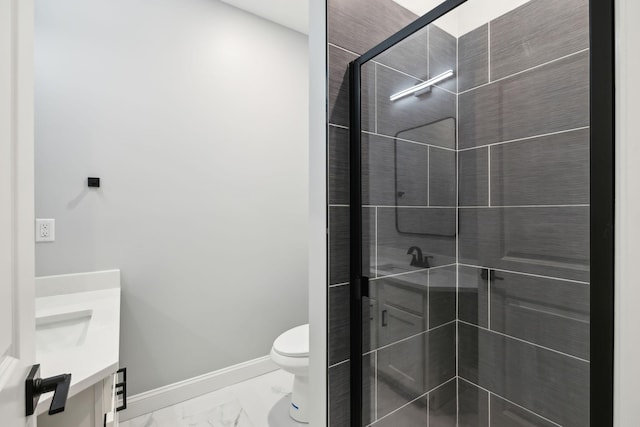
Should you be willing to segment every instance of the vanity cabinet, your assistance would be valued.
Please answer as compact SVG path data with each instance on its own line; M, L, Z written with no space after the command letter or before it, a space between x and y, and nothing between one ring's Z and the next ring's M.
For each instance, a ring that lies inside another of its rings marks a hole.
M425 282L414 283L407 277L400 277L377 281L376 294L377 315L374 321L377 342L378 346L384 346L427 330L428 290ZM408 340L402 344L402 351L384 351L378 352L378 375L380 380L385 382L400 393L416 394L425 388L426 374L424 363L426 348L423 335L422 339Z
M114 427L118 426L118 417L116 409L118 404L116 391L117 377L117 373L108 377L68 399L64 412L49 416L47 411L38 416L37 423L38 427Z
M36 410L38 427L117 427L116 397L126 397L126 370L117 371L119 367L120 293L120 270L110 270L97 272L50 276L36 278L36 359L41 366L41 376L45 378L64 373L71 373L69 393L64 412L49 416L48 412L53 393L42 394ZM68 341L61 341L60 337L66 337Z

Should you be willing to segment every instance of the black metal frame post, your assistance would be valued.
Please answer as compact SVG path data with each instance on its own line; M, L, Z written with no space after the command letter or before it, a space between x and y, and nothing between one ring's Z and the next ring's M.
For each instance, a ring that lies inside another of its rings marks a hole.
M351 63L349 67L350 87L350 215L350 388L351 426L363 427L362 409L363 405L362 368L363 341L362 332L362 284L361 280L362 266L362 206L361 183L361 158L360 154L361 134L360 64Z
M611 0L590 0L590 212L590 403L590 424L599 427L613 427L614 275L614 172L615 115L614 90L614 6ZM351 427L363 427L363 335L363 298L368 292L368 278L362 275L362 237L361 150L361 67L367 62L467 1L463 0L447 0L428 13L402 29L349 64L350 88L350 115L349 122L350 144L350 385Z
M608 427L613 426L614 406L614 294L614 264L615 164L614 158L615 148L615 117L614 2L610 0L590 0L590 368L590 425Z

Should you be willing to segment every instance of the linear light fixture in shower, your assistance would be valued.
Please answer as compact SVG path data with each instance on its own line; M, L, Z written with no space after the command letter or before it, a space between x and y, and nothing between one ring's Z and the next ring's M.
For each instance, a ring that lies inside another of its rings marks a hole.
M426 81L391 95L390 97L390 101L395 101L406 96L413 94L434 85L439 82L444 80L450 77L454 74L453 70L448 70Z

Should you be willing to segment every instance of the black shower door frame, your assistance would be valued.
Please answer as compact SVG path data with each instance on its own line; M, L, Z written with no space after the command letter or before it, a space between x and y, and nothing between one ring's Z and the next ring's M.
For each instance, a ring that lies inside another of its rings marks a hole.
M589 0L590 26L590 309L590 425L601 427L612 427L614 414L614 261L615 127L614 2L610 0ZM350 149L350 383L351 427L362 427L363 389L363 336L362 307L363 298L369 295L368 279L361 274L362 258L361 131L361 67L370 60L459 6L468 0L448 0L371 49L349 64L350 89L349 122Z

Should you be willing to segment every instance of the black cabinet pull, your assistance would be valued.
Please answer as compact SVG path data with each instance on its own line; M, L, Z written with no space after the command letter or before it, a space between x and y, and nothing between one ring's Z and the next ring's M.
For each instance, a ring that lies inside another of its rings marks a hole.
M382 326L384 327L388 325L388 312L387 310L383 310L382 313Z
M26 416L33 415L37 406L40 396L45 393L54 391L54 393L48 414L53 415L64 411L66 405L72 374L63 374L43 379L40 376L40 365L37 364L32 366L25 383Z

